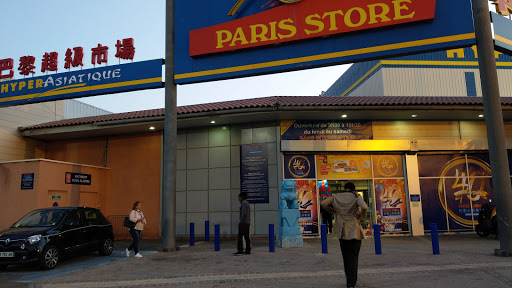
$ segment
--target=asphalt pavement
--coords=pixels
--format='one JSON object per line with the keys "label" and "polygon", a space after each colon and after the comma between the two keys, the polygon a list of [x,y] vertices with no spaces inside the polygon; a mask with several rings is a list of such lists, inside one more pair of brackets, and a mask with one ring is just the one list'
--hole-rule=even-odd
{"label": "asphalt pavement", "polygon": [[[142,240],[141,247],[143,258],[126,257],[123,251],[128,242],[124,241],[117,242],[114,254],[105,258],[92,253],[63,261],[52,271],[40,271],[35,267],[9,267],[7,271],[0,272],[0,287],[76,288],[83,287],[263,287],[346,287],[338,239],[330,237],[328,241],[328,253],[322,253],[320,238],[305,239],[303,248],[276,248],[276,252],[269,252],[268,240],[264,239],[253,239],[252,255],[234,256],[236,240],[221,240],[220,251],[214,251],[214,243],[201,241],[190,247],[184,241],[179,243],[180,247],[176,252],[160,252],[161,240]],[[492,237],[481,238],[475,234],[457,234],[453,235],[440,235],[440,255],[433,255],[430,237],[395,236],[382,238],[382,255],[376,255],[373,238],[363,240],[359,264],[359,279],[356,287],[424,287],[475,288],[488,287],[499,288],[512,286],[512,258],[494,256],[494,249],[499,247],[499,242]]]}

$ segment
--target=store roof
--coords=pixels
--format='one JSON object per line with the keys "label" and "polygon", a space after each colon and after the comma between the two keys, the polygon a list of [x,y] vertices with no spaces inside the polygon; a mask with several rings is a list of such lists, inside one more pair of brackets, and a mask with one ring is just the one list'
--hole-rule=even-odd
{"label": "store roof", "polygon": [[[268,97],[211,103],[183,106],[178,107],[178,118],[188,118],[193,117],[199,114],[203,115],[209,112],[249,112],[253,109],[263,108],[275,111],[284,110],[288,111],[309,108],[326,108],[337,109],[353,107],[389,110],[394,107],[407,108],[411,110],[419,109],[419,110],[439,108],[449,109],[455,106],[459,107],[464,106],[468,108],[481,108],[484,100],[480,97],[402,97],[398,96],[346,97],[316,96],[275,96],[273,97]],[[96,116],[61,120],[20,128],[21,131],[28,130],[89,124],[94,124],[124,120],[144,120],[158,119],[165,116],[165,108],[158,109],[111,114]],[[508,106],[512,107],[512,98],[505,97],[501,98],[502,106]]]}

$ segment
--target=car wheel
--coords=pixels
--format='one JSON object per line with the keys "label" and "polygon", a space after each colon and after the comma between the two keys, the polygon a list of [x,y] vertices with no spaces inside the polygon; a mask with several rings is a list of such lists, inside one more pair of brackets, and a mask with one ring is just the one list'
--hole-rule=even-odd
{"label": "car wheel", "polygon": [[59,251],[56,246],[50,245],[43,249],[43,251],[41,255],[40,263],[40,267],[43,269],[47,270],[55,268],[59,260]]}
{"label": "car wheel", "polygon": [[114,243],[113,239],[109,238],[107,238],[103,241],[102,245],[99,250],[100,255],[106,256],[111,255],[114,249]]}

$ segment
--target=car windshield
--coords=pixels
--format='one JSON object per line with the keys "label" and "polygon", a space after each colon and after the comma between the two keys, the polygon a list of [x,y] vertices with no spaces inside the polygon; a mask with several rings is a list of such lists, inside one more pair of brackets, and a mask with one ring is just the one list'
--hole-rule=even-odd
{"label": "car windshield", "polygon": [[63,218],[67,211],[61,210],[37,210],[31,212],[22,218],[13,225],[13,227],[50,227],[58,225]]}

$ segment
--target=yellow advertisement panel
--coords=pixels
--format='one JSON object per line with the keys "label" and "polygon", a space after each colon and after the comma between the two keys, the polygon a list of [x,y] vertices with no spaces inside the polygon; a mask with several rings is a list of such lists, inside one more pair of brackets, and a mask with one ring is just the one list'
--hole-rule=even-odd
{"label": "yellow advertisement panel", "polygon": [[370,155],[316,155],[317,173],[317,178],[322,179],[365,179],[372,178],[372,173]]}

